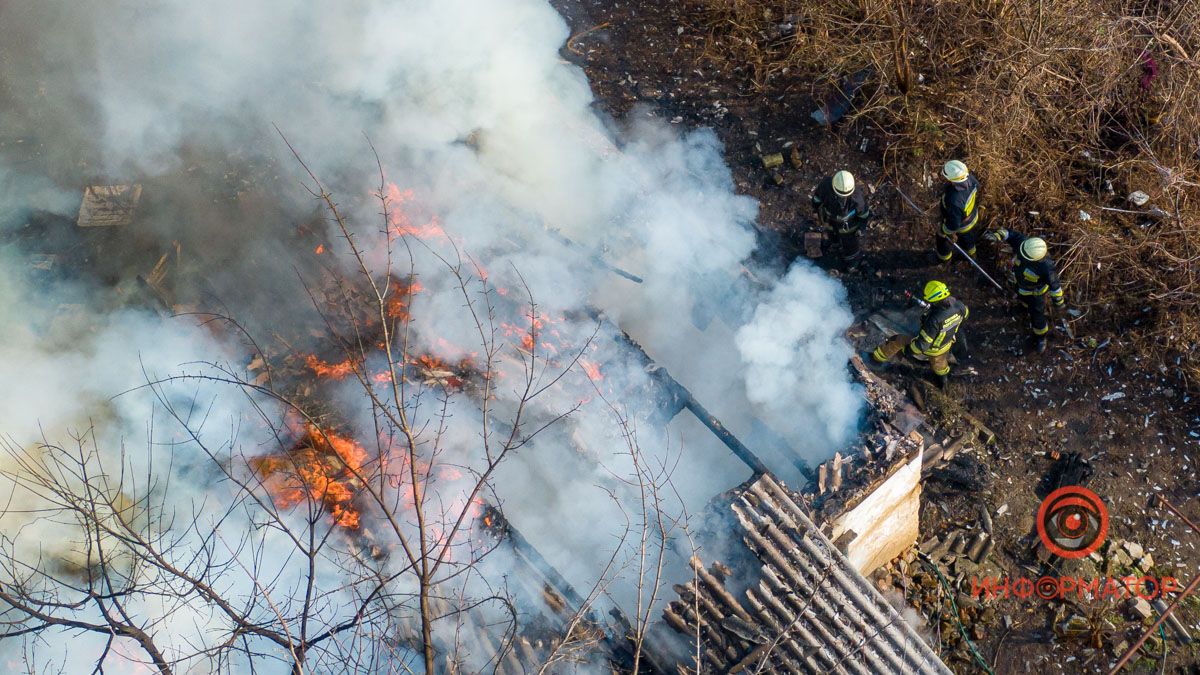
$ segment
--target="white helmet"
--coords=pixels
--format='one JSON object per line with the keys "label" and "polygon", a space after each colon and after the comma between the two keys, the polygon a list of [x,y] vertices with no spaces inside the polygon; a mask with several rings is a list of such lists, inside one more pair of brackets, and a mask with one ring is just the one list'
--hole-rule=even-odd
{"label": "white helmet", "polygon": [[1044,239],[1037,237],[1030,237],[1022,242],[1020,249],[1021,256],[1027,260],[1032,261],[1037,261],[1042,259],[1046,256],[1048,248],[1047,244]]}
{"label": "white helmet", "polygon": [[950,160],[944,164],[942,172],[943,177],[948,181],[956,183],[964,181],[968,177],[969,173],[968,167],[961,161],[957,160]]}
{"label": "white helmet", "polygon": [[833,175],[832,180],[832,186],[836,194],[845,197],[851,195],[855,189],[855,180],[853,176],[850,172],[844,170],[840,170]]}

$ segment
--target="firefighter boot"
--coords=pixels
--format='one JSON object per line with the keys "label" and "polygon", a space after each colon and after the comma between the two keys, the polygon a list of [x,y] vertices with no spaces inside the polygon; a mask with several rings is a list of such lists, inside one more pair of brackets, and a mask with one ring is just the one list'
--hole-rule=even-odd
{"label": "firefighter boot", "polygon": [[862,351],[859,355],[864,364],[873,371],[880,372],[888,370],[892,364],[888,361],[881,361],[877,358],[875,358],[872,351]]}
{"label": "firefighter boot", "polygon": [[1029,341],[1030,349],[1039,354],[1043,354],[1047,347],[1047,339],[1045,335],[1031,335]]}

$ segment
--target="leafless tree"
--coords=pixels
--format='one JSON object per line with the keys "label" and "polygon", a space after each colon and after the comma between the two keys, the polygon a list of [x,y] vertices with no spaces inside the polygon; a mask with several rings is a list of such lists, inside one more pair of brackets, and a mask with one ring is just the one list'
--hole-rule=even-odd
{"label": "leafless tree", "polygon": [[[311,171],[309,187],[330,218],[350,267],[331,265],[316,279],[300,278],[323,321],[324,345],[342,359],[338,403],[311,395],[294,346],[281,336],[267,349],[230,316],[205,316],[244,339],[254,353],[250,368],[209,361],[171,375],[144,370],[146,385],[124,397],[149,395],[162,419],[148,421],[148,443],[138,451],[106,442],[98,424],[61,442],[48,436],[37,443],[2,442],[10,461],[2,476],[7,492],[0,535],[0,638],[23,639],[33,653],[67,634],[93,634],[102,646],[88,657],[98,673],[119,659],[141,661],[161,673],[197,670],[254,672],[280,663],[295,673],[337,671],[453,672],[489,666],[495,672],[516,641],[517,611],[508,592],[481,573],[478,565],[503,542],[478,535],[482,504],[500,504],[494,480],[503,461],[578,410],[583,400],[557,394],[593,344],[589,337],[550,358],[542,354],[538,304],[523,281],[525,330],[513,340],[499,329],[514,309],[510,298],[502,306],[487,273],[452,241],[435,248],[391,226],[393,208],[380,166],[381,237],[362,245],[331,193]],[[628,630],[637,670],[645,634],[660,589],[669,540],[682,524],[665,509],[671,467],[646,461],[628,417],[609,404],[627,444],[633,472],[619,479],[637,497],[623,536],[591,591],[541,665],[544,672],[582,643],[603,639],[603,632],[583,629],[595,604],[622,573],[632,571],[637,598]],[[456,290],[477,342],[469,365],[442,364],[423,358],[407,306],[411,299],[418,250],[435,258]],[[463,444],[453,412],[466,396],[475,407],[473,443]],[[218,398],[234,396],[248,416],[232,423],[218,417]],[[516,394],[498,395],[501,378]],[[50,545],[35,541],[48,534],[59,538]]]}

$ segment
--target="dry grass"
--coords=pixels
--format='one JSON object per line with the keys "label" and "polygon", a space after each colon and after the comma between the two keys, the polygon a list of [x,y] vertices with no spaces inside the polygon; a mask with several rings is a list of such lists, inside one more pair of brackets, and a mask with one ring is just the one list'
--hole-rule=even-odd
{"label": "dry grass", "polygon": [[[1192,0],[1133,1],[1119,0],[828,0],[699,0],[712,33],[707,54],[719,63],[747,65],[756,88],[772,95],[805,93],[810,83],[834,83],[844,74],[872,65],[877,74],[857,98],[853,119],[883,130],[890,140],[885,152],[885,169],[893,181],[952,157],[963,157],[984,182],[989,222],[1047,235],[1062,266],[1073,303],[1091,309],[1092,326],[1114,330],[1128,345],[1137,341],[1189,379],[1200,374],[1200,291],[1196,264],[1200,254],[1200,46],[1200,4]],[[1151,204],[1138,211],[1125,198],[1134,189],[1150,194]]]}

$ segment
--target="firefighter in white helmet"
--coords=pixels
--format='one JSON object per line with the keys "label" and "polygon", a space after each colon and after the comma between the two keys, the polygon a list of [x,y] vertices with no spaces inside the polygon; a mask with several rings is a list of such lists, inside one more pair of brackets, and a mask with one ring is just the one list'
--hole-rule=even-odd
{"label": "firefighter in white helmet", "polygon": [[951,242],[955,242],[970,256],[975,257],[980,230],[976,227],[979,221],[979,208],[978,201],[980,184],[961,160],[949,160],[943,167],[942,174],[945,184],[941,205],[942,222],[941,227],[935,238],[935,248],[938,259],[944,263],[952,260],[954,249]]}
{"label": "firefighter in white helmet", "polygon": [[1047,243],[1041,238],[1027,236],[1017,231],[1000,228],[986,232],[985,238],[991,241],[1009,243],[1014,255],[1010,280],[1016,288],[1020,300],[1025,304],[1029,314],[1032,347],[1039,353],[1044,352],[1049,326],[1047,311],[1047,296],[1059,308],[1065,307],[1065,295],[1053,262],[1047,254]]}
{"label": "firefighter in white helmet", "polygon": [[862,186],[857,184],[854,177],[849,171],[840,170],[818,183],[811,200],[818,222],[834,236],[842,261],[849,264],[855,264],[861,254],[860,233],[872,215]]}

